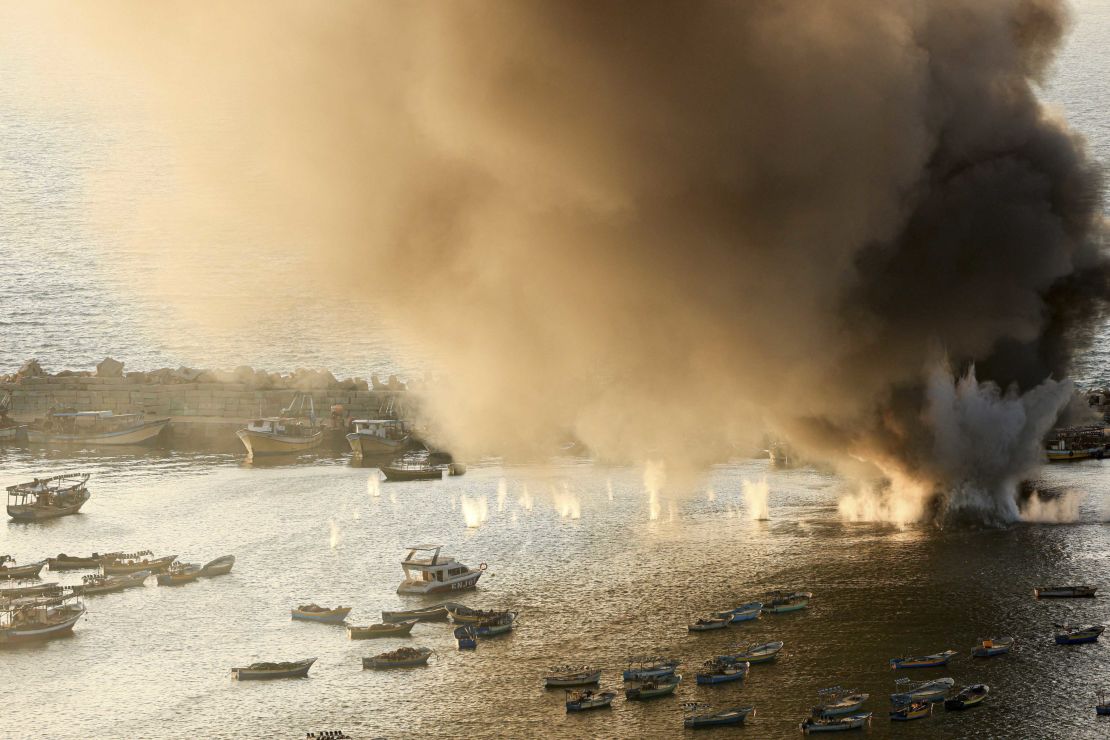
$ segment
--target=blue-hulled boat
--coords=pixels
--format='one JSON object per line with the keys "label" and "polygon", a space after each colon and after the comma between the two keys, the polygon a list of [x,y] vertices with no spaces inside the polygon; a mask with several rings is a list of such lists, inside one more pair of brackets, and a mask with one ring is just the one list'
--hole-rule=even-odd
{"label": "blue-hulled boat", "polygon": [[822,703],[812,708],[811,714],[816,717],[827,718],[841,716],[858,712],[869,698],[869,694],[857,692],[853,689],[845,689],[839,686],[835,686],[817,691],[822,698]]}
{"label": "blue-hulled boat", "polygon": [[513,629],[516,616],[516,612],[506,612],[496,617],[482,620],[472,625],[476,636],[482,638],[487,638],[507,633]]}
{"label": "blue-hulled boat", "polygon": [[565,705],[567,713],[585,711],[610,707],[615,696],[615,692],[609,691],[598,693],[591,690],[568,692]]}
{"label": "blue-hulled boat", "polygon": [[476,649],[477,645],[477,639],[472,625],[464,625],[455,628],[453,632],[458,644],[458,649],[465,650]]}
{"label": "blue-hulled boat", "polygon": [[342,624],[353,607],[338,607],[331,609],[313,604],[299,606],[291,610],[291,618],[295,620],[314,621],[331,624]]}
{"label": "blue-hulled boat", "polygon": [[954,685],[954,679],[948,677],[934,680],[914,682],[906,678],[896,680],[895,684],[901,690],[891,694],[891,703],[895,706],[901,706],[920,701],[931,702],[942,701],[947,693]]}
{"label": "blue-hulled boat", "polygon": [[717,656],[718,660],[738,662],[747,662],[754,664],[768,662],[775,659],[785,645],[781,640],[767,643],[750,645],[746,647],[739,652],[731,654]]}
{"label": "blue-hulled boat", "polygon": [[746,718],[755,714],[756,710],[753,706],[739,707],[731,707],[717,711],[704,711],[710,709],[709,705],[701,703],[687,703],[683,705],[685,715],[683,724],[687,728],[696,729],[743,724]]}
{"label": "blue-hulled boat", "polygon": [[801,723],[800,728],[805,735],[818,732],[831,732],[861,729],[865,724],[869,724],[872,716],[872,712],[867,712],[848,716],[824,719],[815,717],[809,717]]}
{"label": "blue-hulled boat", "polygon": [[714,618],[723,618],[728,619],[730,623],[740,623],[746,621],[755,620],[760,618],[763,606],[763,602],[751,602],[729,610],[725,610],[714,613]]}
{"label": "blue-hulled boat", "polygon": [[1009,653],[1013,646],[1015,638],[1003,636],[1004,637],[994,637],[980,640],[979,644],[974,647],[971,652],[972,657],[982,657],[980,658],[992,657]]}
{"label": "blue-hulled boat", "polygon": [[945,666],[958,651],[947,650],[939,653],[921,656],[910,656],[891,659],[889,662],[891,669],[905,669],[924,668]]}
{"label": "blue-hulled boat", "polygon": [[1055,625],[1060,631],[1055,636],[1055,643],[1059,645],[1082,644],[1096,642],[1105,629],[1103,625],[1095,625],[1079,628],[1075,628],[1065,625]]}
{"label": "blue-hulled boat", "polygon": [[712,685],[742,680],[745,678],[750,668],[750,662],[740,662],[715,658],[704,663],[702,671],[696,674],[696,684],[701,685]]}
{"label": "blue-hulled boat", "polygon": [[625,689],[625,695],[627,700],[648,700],[673,694],[682,679],[677,673],[667,677],[646,679],[635,684]]}
{"label": "blue-hulled boat", "polygon": [[622,680],[627,681],[632,681],[669,676],[673,674],[680,664],[676,661],[668,658],[656,656],[638,656],[629,659],[629,667],[622,674]]}

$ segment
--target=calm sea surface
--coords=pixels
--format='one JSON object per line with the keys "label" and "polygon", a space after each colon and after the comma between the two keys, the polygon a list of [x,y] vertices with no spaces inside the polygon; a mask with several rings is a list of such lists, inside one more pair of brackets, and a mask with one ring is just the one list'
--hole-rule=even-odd
{"label": "calm sea surface", "polygon": [[[603,467],[569,457],[538,468],[476,463],[464,477],[435,482],[377,484],[377,470],[351,466],[345,456],[311,456],[294,464],[246,465],[240,456],[143,452],[50,451],[0,447],[0,487],[61,471],[90,471],[92,498],[81,515],[41,524],[0,523],[0,550],[26,562],[54,555],[144,549],[198,563],[232,552],[239,559],[231,575],[175,588],[146,587],[87,599],[88,613],[70,639],[0,652],[0,736],[16,738],[292,738],[339,727],[358,739],[487,737],[628,738],[681,736],[681,701],[756,705],[758,713],[744,730],[701,733],[699,737],[792,737],[822,687],[840,684],[871,693],[872,737],[1106,738],[1110,721],[1093,716],[1094,690],[1110,684],[1110,644],[1058,648],[1051,641],[1053,621],[1110,621],[1106,598],[1058,603],[1034,601],[1032,586],[1049,582],[1092,582],[1108,593],[1110,463],[1088,462],[1047,469],[1046,482],[1081,495],[1078,523],[984,529],[844,524],[837,515],[838,478],[811,470],[771,471],[766,461],[740,459],[663,491],[653,507],[640,469]],[[44,51],[3,21],[0,109],[0,373],[34,355],[51,368],[88,368],[108,353],[138,369],[184,364],[285,370],[308,364],[351,375],[406,369],[401,355],[370,312],[359,322],[337,321],[345,306],[324,287],[299,278],[296,265],[267,265],[290,297],[306,305],[299,323],[252,321],[249,326],[204,327],[151,290],[153,264],[130,233],[115,241],[87,220],[93,196],[82,188],[87,170],[112,166],[111,151],[128,129],[95,120],[61,101],[46,114],[34,104],[33,67]],[[341,627],[291,622],[288,608],[302,602],[353,605],[352,623],[374,623],[381,609],[411,608],[427,602],[395,594],[406,544],[438,541],[467,564],[489,563],[479,589],[458,599],[475,607],[508,607],[521,613],[518,629],[467,654],[456,651],[448,624],[419,624],[407,640],[348,641]],[[1086,136],[1097,159],[1110,163],[1110,2],[1078,2],[1077,27],[1044,94]],[[615,690],[627,656],[648,651],[680,657],[686,677],[676,697],[642,704],[617,700],[610,711],[566,716],[561,693],[540,689],[544,669],[563,662],[590,663],[605,670],[602,687]],[[961,651],[947,669],[907,672],[907,676],[987,683],[993,688],[987,706],[894,727],[885,718],[896,675],[886,667],[891,656],[948,649]],[[703,635],[688,635],[684,624],[708,611],[747,601],[774,587],[815,591],[811,609]],[[742,686],[695,687],[695,667],[730,644],[776,639],[787,643],[778,663],[754,667]],[[238,684],[228,674],[234,664],[319,656],[308,680]],[[361,670],[360,658],[404,644],[437,650],[427,669],[378,673]],[[978,637],[1002,633],[1019,638],[1015,654],[974,662],[967,653]],[[1106,331],[1077,373],[1086,382],[1110,381],[1110,331]],[[767,478],[770,521],[752,522],[741,485]],[[171,187],[172,155],[153,145],[147,157],[151,187]],[[46,581],[78,582],[81,574],[44,574]],[[209,298],[226,289],[216,265]]]}

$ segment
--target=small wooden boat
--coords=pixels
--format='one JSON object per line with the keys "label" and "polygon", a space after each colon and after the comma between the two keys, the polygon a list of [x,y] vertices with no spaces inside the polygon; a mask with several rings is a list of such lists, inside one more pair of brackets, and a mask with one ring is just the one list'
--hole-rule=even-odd
{"label": "small wooden boat", "polygon": [[201,573],[201,568],[199,565],[190,563],[173,563],[166,572],[157,575],[157,582],[159,586],[174,586],[186,584],[197,580]]}
{"label": "small wooden boat", "polygon": [[1014,643],[1015,638],[1004,636],[981,639],[978,645],[973,648],[971,652],[972,657],[986,658],[1009,653]]}
{"label": "small wooden boat", "polygon": [[200,575],[207,577],[229,574],[235,562],[235,557],[232,555],[226,555],[215,559],[205,564],[201,569]]}
{"label": "small wooden boat", "polygon": [[891,669],[907,669],[924,668],[945,666],[958,651],[947,650],[939,653],[921,656],[908,656],[891,659],[889,662]]}
{"label": "small wooden boat", "polygon": [[29,597],[48,596],[57,596],[65,592],[68,589],[56,582],[51,582],[40,584],[5,587],[0,588],[0,602]]}
{"label": "small wooden boat", "polygon": [[1096,691],[1096,715],[1103,716],[1110,716],[1110,691],[1102,690]]}
{"label": "small wooden boat", "polygon": [[746,677],[750,668],[750,663],[746,661],[740,662],[715,658],[704,663],[702,671],[696,673],[696,684],[701,685],[712,685],[742,680]]}
{"label": "small wooden boat", "polygon": [[127,589],[129,576],[107,576],[100,574],[87,575],[82,578],[83,584],[79,587],[80,595],[87,596],[99,595],[118,592]]}
{"label": "small wooden boat", "polygon": [[505,634],[513,629],[516,617],[516,613],[512,612],[504,612],[500,616],[484,619],[472,625],[476,636],[480,638],[487,638]]}
{"label": "small wooden boat", "polygon": [[133,554],[118,554],[102,561],[100,566],[103,573],[107,575],[114,575],[127,574],[145,570],[157,573],[167,570],[176,559],[176,554],[153,559],[151,551],[141,551]]}
{"label": "small wooden boat", "polygon": [[913,682],[909,679],[899,679],[894,683],[901,690],[891,695],[891,703],[895,706],[902,706],[920,701],[935,702],[943,700],[948,691],[954,686],[955,680],[947,677],[928,681]]}
{"label": "small wooden boat", "polygon": [[53,639],[71,633],[78,620],[85,614],[86,610],[73,591],[69,590],[53,596],[29,597],[0,605],[0,645],[13,644]]}
{"label": "small wooden boat", "polygon": [[64,553],[60,553],[56,558],[47,558],[48,567],[52,571],[74,570],[85,569],[95,569],[99,568],[103,560],[120,556],[120,553],[112,553],[101,555],[97,553],[93,553],[91,557],[81,557],[69,556]]}
{"label": "small wooden boat", "polygon": [[827,718],[857,713],[868,699],[870,694],[858,692],[852,689],[845,689],[839,686],[819,690],[818,694],[822,697],[822,703],[812,708],[811,713],[814,717]]}
{"label": "small wooden boat", "polygon": [[761,644],[754,644],[746,647],[739,652],[727,655],[717,656],[718,659],[736,662],[748,662],[754,664],[768,662],[775,659],[784,646],[782,640]]}
{"label": "small wooden boat", "polygon": [[746,621],[759,619],[761,615],[764,604],[761,602],[751,602],[732,609],[720,611],[713,614],[714,618],[724,618],[729,619],[730,623],[740,623]]}
{"label": "small wooden boat", "polygon": [[622,676],[623,681],[632,681],[669,676],[673,674],[679,665],[679,661],[657,656],[636,656],[629,659],[629,667],[623,671]]}
{"label": "small wooden boat", "polygon": [[1093,625],[1080,628],[1076,628],[1065,625],[1055,625],[1060,630],[1055,636],[1055,643],[1059,645],[1084,644],[1096,642],[1105,629],[1103,625]]}
{"label": "small wooden boat", "polygon": [[673,694],[681,680],[681,675],[673,674],[669,677],[645,679],[634,686],[625,689],[625,696],[627,700],[642,701],[661,697]]}
{"label": "small wooden boat", "polygon": [[390,637],[409,636],[416,620],[405,622],[369,625],[365,627],[353,626],[347,626],[348,637],[353,640],[362,639],[374,639],[384,637]]}
{"label": "small wooden boat", "polygon": [[819,732],[827,732],[844,731],[860,729],[865,725],[870,723],[872,712],[867,712],[848,716],[824,719],[815,717],[810,717],[803,721],[800,726],[803,733],[808,734]]}
{"label": "small wooden boat", "polygon": [[240,680],[267,680],[285,678],[305,677],[317,658],[313,657],[305,660],[293,662],[261,662],[252,664],[246,667],[234,668],[231,671],[233,679]]}
{"label": "small wooden boat", "polygon": [[109,410],[100,411],[60,412],[51,414],[42,425],[30,425],[26,428],[28,443],[35,444],[112,446],[125,445],[140,445],[153,441],[170,422],[169,418],[147,420],[145,415],[138,413],[116,414]]}
{"label": "small wooden boat", "polygon": [[722,629],[726,628],[730,622],[730,618],[710,618],[708,619],[702,618],[693,623],[688,625],[688,631],[693,632],[698,632]]}
{"label": "small wooden boat", "polygon": [[471,650],[477,648],[477,638],[472,625],[462,625],[454,629],[453,634],[460,650]]}
{"label": "small wooden boat", "polygon": [[475,609],[461,605],[454,605],[446,608],[446,610],[453,622],[463,624],[474,624],[484,620],[494,619],[502,616],[508,612],[497,610],[487,610]]}
{"label": "small wooden boat", "polygon": [[743,707],[731,707],[717,711],[704,711],[710,708],[709,705],[691,702],[684,705],[684,727],[694,729],[717,727],[743,724],[747,717],[755,714],[755,708],[751,706]]}
{"label": "small wooden boat", "polygon": [[961,710],[973,707],[982,703],[989,693],[989,687],[984,684],[975,684],[964,688],[954,697],[945,700],[944,704],[945,710]]}
{"label": "small wooden boat", "polygon": [[573,667],[569,666],[558,666],[552,668],[550,673],[544,679],[544,688],[563,688],[593,685],[599,683],[601,678],[601,671],[592,669],[588,666]]}
{"label": "small wooden boat", "polygon": [[597,693],[591,690],[584,691],[568,691],[565,704],[567,713],[585,711],[610,707],[613,700],[616,696],[615,692],[609,691]]}
{"label": "small wooden boat", "polygon": [[411,454],[393,460],[390,464],[381,466],[380,469],[387,481],[405,481],[438,480],[443,479],[444,465],[432,465],[427,454]]}
{"label": "small wooden boat", "polygon": [[27,579],[38,578],[41,570],[47,565],[47,560],[44,560],[20,566],[15,565],[15,559],[9,555],[0,555],[0,579]]}
{"label": "small wooden boat", "polygon": [[299,606],[291,610],[291,618],[294,620],[313,621],[331,624],[342,624],[353,607],[344,607],[328,608],[319,606],[313,603]]}
{"label": "small wooden boat", "polygon": [[768,594],[769,600],[762,609],[762,611],[777,614],[801,610],[807,608],[813,594],[809,592],[796,592],[774,591]]}
{"label": "small wooden boat", "polygon": [[934,703],[919,701],[893,709],[889,713],[891,721],[910,721],[925,718],[931,715]]}
{"label": "small wooden boat", "polygon": [[1093,598],[1096,597],[1097,587],[1085,585],[1078,585],[1076,586],[1048,586],[1035,588],[1034,593],[1036,598]]}
{"label": "small wooden boat", "polygon": [[36,478],[32,482],[8,487],[7,510],[9,516],[15,521],[39,521],[77,513],[90,497],[86,484],[91,474],[67,474],[41,479]]}
{"label": "small wooden boat", "polygon": [[363,669],[383,670],[387,669],[416,667],[426,665],[433,650],[425,647],[417,648],[404,647],[393,651],[362,659]]}
{"label": "small wooden boat", "polygon": [[399,622],[412,620],[421,621],[446,621],[450,616],[446,606],[441,605],[422,609],[402,611],[382,611],[382,622]]}

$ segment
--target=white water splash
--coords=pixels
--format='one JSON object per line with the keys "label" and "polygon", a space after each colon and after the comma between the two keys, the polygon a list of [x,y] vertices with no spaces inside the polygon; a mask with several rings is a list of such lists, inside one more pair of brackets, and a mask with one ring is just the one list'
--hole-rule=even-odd
{"label": "white water splash", "polygon": [[521,489],[521,494],[518,500],[519,505],[527,511],[532,511],[534,503],[533,497],[532,497],[526,484],[522,484]]}
{"label": "white water splash", "polygon": [[480,496],[472,499],[464,494],[461,498],[461,508],[464,520],[468,528],[477,528],[487,521],[488,517],[488,504],[485,496]]}
{"label": "white water splash", "polygon": [[1066,491],[1066,492],[1044,499],[1036,492],[1020,506],[1020,517],[1022,521],[1032,523],[1070,523],[1078,521],[1080,505],[1085,497],[1085,493],[1077,491]]}
{"label": "white water splash", "polygon": [[611,502],[614,500],[614,494],[613,485],[611,479],[607,477],[606,485],[608,501]]}
{"label": "white water splash", "polygon": [[361,510],[356,506],[352,512],[352,519],[358,522],[361,518]]}
{"label": "white water splash", "polygon": [[455,494],[453,492],[449,498],[451,510],[453,512],[457,511],[458,507],[458,501]]}
{"label": "white water splash", "polygon": [[396,504],[397,502],[396,495],[394,491],[390,489],[389,495],[389,499],[391,504]]}
{"label": "white water splash", "polygon": [[375,473],[368,478],[367,485],[368,493],[371,497],[376,498],[380,496],[380,477],[376,470]]}
{"label": "white water splash", "polygon": [[711,503],[715,502],[716,498],[716,493],[711,485],[706,492],[706,497],[708,502]]}
{"label": "white water splash", "polygon": [[328,522],[330,530],[329,543],[330,548],[334,550],[338,547],[342,540],[342,534],[340,528],[334,519],[329,518]]}
{"label": "white water splash", "polygon": [[500,478],[498,482],[497,491],[497,509],[498,513],[504,512],[504,507],[507,494],[507,483],[505,478]]}
{"label": "white water splash", "polygon": [[666,482],[665,464],[661,460],[657,461],[648,460],[645,464],[643,479],[644,486],[648,494],[649,512],[649,519],[653,521],[658,519],[661,511],[659,499],[659,494]]}
{"label": "white water splash", "polygon": [[571,492],[567,483],[563,482],[559,491],[552,487],[551,492],[554,504],[561,517],[565,519],[579,519],[581,516],[581,511],[580,502],[577,496]]}
{"label": "white water splash", "polygon": [[769,520],[769,487],[765,476],[756,482],[745,479],[742,483],[743,494],[749,519],[756,521]]}

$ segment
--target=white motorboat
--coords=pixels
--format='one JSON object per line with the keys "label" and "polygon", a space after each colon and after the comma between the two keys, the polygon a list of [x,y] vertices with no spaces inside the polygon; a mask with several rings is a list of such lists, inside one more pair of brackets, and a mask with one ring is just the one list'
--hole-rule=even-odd
{"label": "white motorboat", "polygon": [[[400,564],[406,576],[396,591],[400,593],[415,594],[429,594],[474,589],[478,580],[487,567],[485,563],[481,563],[476,570],[457,561],[453,557],[439,554],[443,545],[425,544],[410,546],[407,556]],[[422,557],[420,553],[432,553]]]}

